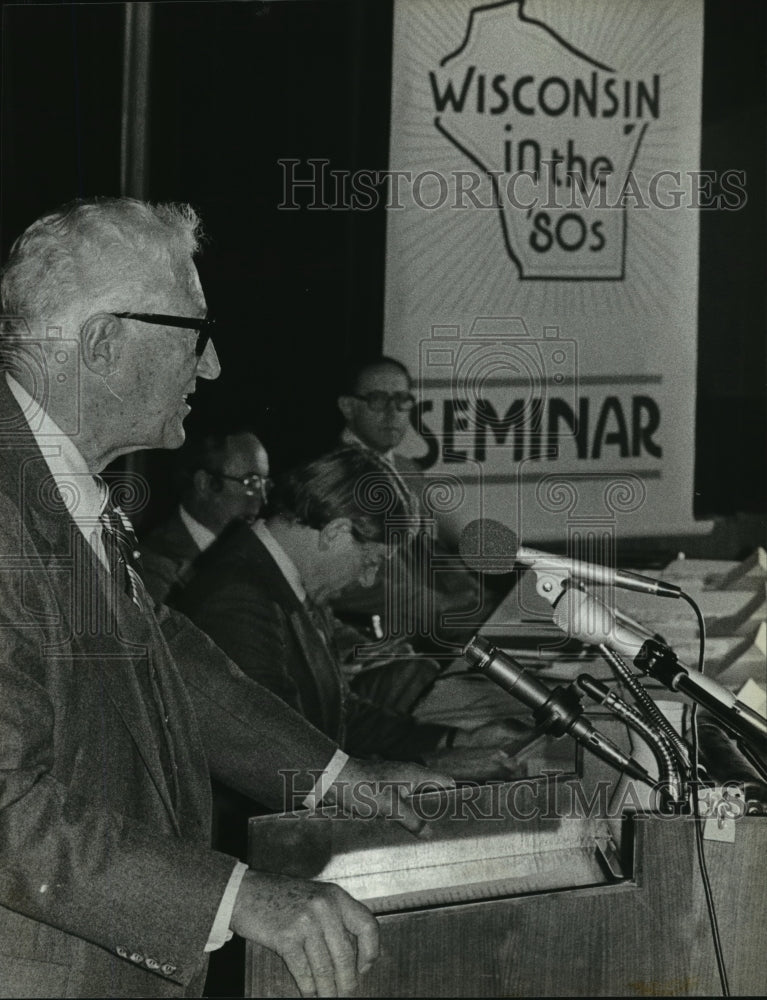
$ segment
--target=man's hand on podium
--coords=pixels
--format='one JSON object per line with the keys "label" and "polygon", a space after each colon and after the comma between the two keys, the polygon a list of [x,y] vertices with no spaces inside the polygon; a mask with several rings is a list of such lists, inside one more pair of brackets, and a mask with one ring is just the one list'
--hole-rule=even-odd
{"label": "man's hand on podium", "polygon": [[417,835],[423,832],[426,826],[424,819],[418,815],[410,800],[413,793],[454,787],[455,783],[452,777],[415,764],[383,761],[370,762],[350,757],[322,802],[336,806],[346,813],[369,819],[380,818],[397,821],[413,833]]}
{"label": "man's hand on podium", "polygon": [[231,925],[234,932],[282,956],[303,997],[329,997],[355,995],[359,986],[359,977],[367,971],[378,956],[379,940],[377,923],[369,910],[336,885],[296,879],[290,877],[249,870],[244,877],[235,902]]}
{"label": "man's hand on podium", "polygon": [[451,774],[458,781],[507,781],[527,774],[525,765],[521,763],[517,754],[529,745],[535,733],[529,726],[513,717],[489,721],[472,729],[456,729],[451,746],[431,753],[426,761],[432,766]]}
{"label": "man's hand on podium", "polygon": [[489,721],[474,728],[457,730],[451,746],[458,748],[465,747],[506,747],[517,742],[531,734],[531,727],[515,718],[502,718]]}

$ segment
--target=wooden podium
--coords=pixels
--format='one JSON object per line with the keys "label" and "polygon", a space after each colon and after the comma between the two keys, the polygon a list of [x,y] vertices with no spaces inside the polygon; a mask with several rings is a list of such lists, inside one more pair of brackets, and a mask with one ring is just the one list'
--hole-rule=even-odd
{"label": "wooden podium", "polygon": [[[692,818],[658,816],[643,785],[632,802],[631,785],[592,755],[576,752],[564,766],[561,749],[576,746],[563,738],[557,754],[550,745],[527,774],[559,773],[498,786],[459,789],[442,799],[423,797],[424,816],[433,812],[428,839],[419,842],[396,823],[332,818],[267,817],[250,820],[251,863],[254,867],[337,882],[377,913],[383,955],[362,983],[361,996],[702,996],[722,994]],[[719,831],[715,820],[706,825],[703,845],[731,995],[767,994],[767,817],[743,816]],[[710,629],[724,644],[709,663],[709,675],[739,688],[749,677],[764,686],[765,558],[762,552],[742,566],[681,560],[664,571],[664,578],[695,586]],[[466,723],[484,690],[459,661],[453,685],[444,684],[418,710],[423,721]],[[686,630],[690,611],[638,595],[623,610],[666,635],[680,651],[687,633],[689,663],[697,656],[697,635]],[[247,953],[246,996],[291,997],[299,995],[280,958],[253,946]],[[483,634],[512,647],[520,641],[518,595],[514,590],[483,627]],[[626,752],[642,753],[642,746],[608,713],[592,708],[590,718]],[[504,692],[488,683],[481,706],[486,718],[507,715],[516,703]],[[609,680],[611,668],[576,658],[569,666],[557,655],[558,683],[587,669]],[[650,692],[669,702],[683,699],[662,689]]]}
{"label": "wooden podium", "polygon": [[[571,776],[457,790],[423,798],[422,815],[432,816],[428,839],[416,839],[397,823],[326,816],[272,816],[250,820],[252,866],[338,882],[378,914],[383,955],[362,983],[360,996],[599,996],[720,995],[721,988],[695,846],[694,822],[689,818],[636,813],[610,820],[600,815],[602,803],[583,793],[584,784]],[[731,994],[763,996],[767,985],[767,890],[759,864],[767,855],[767,818],[743,817],[731,821],[732,842],[705,839],[704,845]],[[249,946],[246,962],[246,996],[291,997],[300,995],[280,958],[262,948]]]}

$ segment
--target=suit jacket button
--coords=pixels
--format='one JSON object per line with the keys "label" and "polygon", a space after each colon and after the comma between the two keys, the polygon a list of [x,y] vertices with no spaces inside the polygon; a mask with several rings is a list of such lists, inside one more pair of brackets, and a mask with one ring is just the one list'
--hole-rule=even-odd
{"label": "suit jacket button", "polygon": [[159,970],[160,966],[159,962],[151,957],[147,957],[145,960],[145,964],[149,969],[154,971]]}
{"label": "suit jacket button", "polygon": [[122,958],[126,959],[130,958],[130,953],[126,947],[117,945],[116,950],[117,954]]}
{"label": "suit jacket button", "polygon": [[162,973],[168,976],[173,975],[176,971],[177,967],[171,964],[166,963],[162,965],[161,969]]}
{"label": "suit jacket button", "polygon": [[143,963],[145,957],[141,953],[135,952],[130,953],[130,960],[136,963]]}

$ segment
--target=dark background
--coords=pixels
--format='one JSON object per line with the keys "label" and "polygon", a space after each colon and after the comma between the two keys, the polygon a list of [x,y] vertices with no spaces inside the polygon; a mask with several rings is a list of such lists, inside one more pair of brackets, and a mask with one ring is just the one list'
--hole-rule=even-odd
{"label": "dark background", "polygon": [[[199,387],[191,421],[244,417],[253,421],[277,468],[316,451],[332,440],[339,426],[334,403],[338,366],[382,341],[385,213],[382,207],[368,211],[280,211],[284,177],[278,159],[327,159],[335,169],[386,169],[388,160],[392,0],[292,0],[288,2],[155,3],[151,79],[149,198],[190,202],[200,211],[210,240],[199,264],[210,307],[220,322],[216,344],[224,369],[220,381]],[[767,7],[759,0],[707,0],[705,10],[702,170],[745,170],[748,200],[743,210],[701,212],[698,402],[695,490],[695,516],[750,515],[760,529],[767,505],[766,330],[765,268],[767,264],[765,198]],[[2,28],[2,168],[0,196],[0,236],[3,258],[16,235],[38,214],[78,195],[118,194],[123,4],[5,4]],[[166,502],[168,456],[149,452],[139,460],[155,486],[149,524]]]}
{"label": "dark background", "polygon": [[[277,468],[321,448],[336,435],[335,386],[340,364],[382,343],[385,212],[279,211],[283,179],[278,159],[327,159],[335,169],[385,169],[388,165],[392,0],[295,0],[291,2],[156,3],[151,88],[149,198],[192,202],[202,216],[210,239],[199,265],[212,313],[220,320],[216,343],[224,373],[217,383],[200,383],[191,421],[252,419]],[[765,268],[767,264],[765,197],[767,8],[761,0],[707,0],[705,14],[702,169],[746,171],[748,200],[744,210],[701,213],[699,340],[695,512],[698,518],[729,517],[718,554],[738,558],[763,537],[767,506],[766,329]],[[123,4],[5,4],[2,23],[0,239],[3,260],[14,238],[37,216],[76,196],[119,193]],[[168,503],[168,454],[157,452],[137,459],[154,487],[144,524],[147,528]],[[242,942],[214,957],[208,992],[242,991]]]}

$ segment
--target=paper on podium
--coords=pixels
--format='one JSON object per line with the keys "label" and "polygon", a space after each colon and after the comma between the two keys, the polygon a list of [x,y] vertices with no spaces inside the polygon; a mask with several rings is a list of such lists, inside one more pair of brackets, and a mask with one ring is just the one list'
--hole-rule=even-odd
{"label": "paper on podium", "polygon": [[[423,817],[431,817],[428,837],[416,837],[396,822],[375,822],[324,814],[257,817],[250,820],[251,865],[297,876],[333,882],[379,913],[519,895],[530,892],[605,884],[615,877],[617,859],[613,859],[606,821],[598,818],[556,819],[545,817],[545,806],[534,815],[536,798],[530,782],[457,789],[420,796]],[[611,858],[609,869],[602,860],[608,853]]]}
{"label": "paper on podium", "polygon": [[[611,594],[600,596],[600,588],[589,588],[594,595],[652,631],[662,634],[672,645],[698,635],[697,619],[687,602],[621,590],[612,590]],[[764,620],[767,603],[765,599],[765,587],[763,583],[756,591],[724,590],[704,590],[699,587],[685,586],[685,591],[699,606],[706,623],[707,636],[733,636]]]}
{"label": "paper on podium", "polygon": [[678,584],[685,589],[687,583],[700,589],[720,590],[733,589],[745,590],[758,588],[760,581],[767,579],[767,553],[764,548],[758,547],[752,554],[742,561],[688,559],[681,555],[658,574],[665,580]]}
{"label": "paper on podium", "polygon": [[750,677],[738,691],[737,696],[739,701],[751,708],[762,716],[767,718],[767,687],[763,684],[759,684]]}

